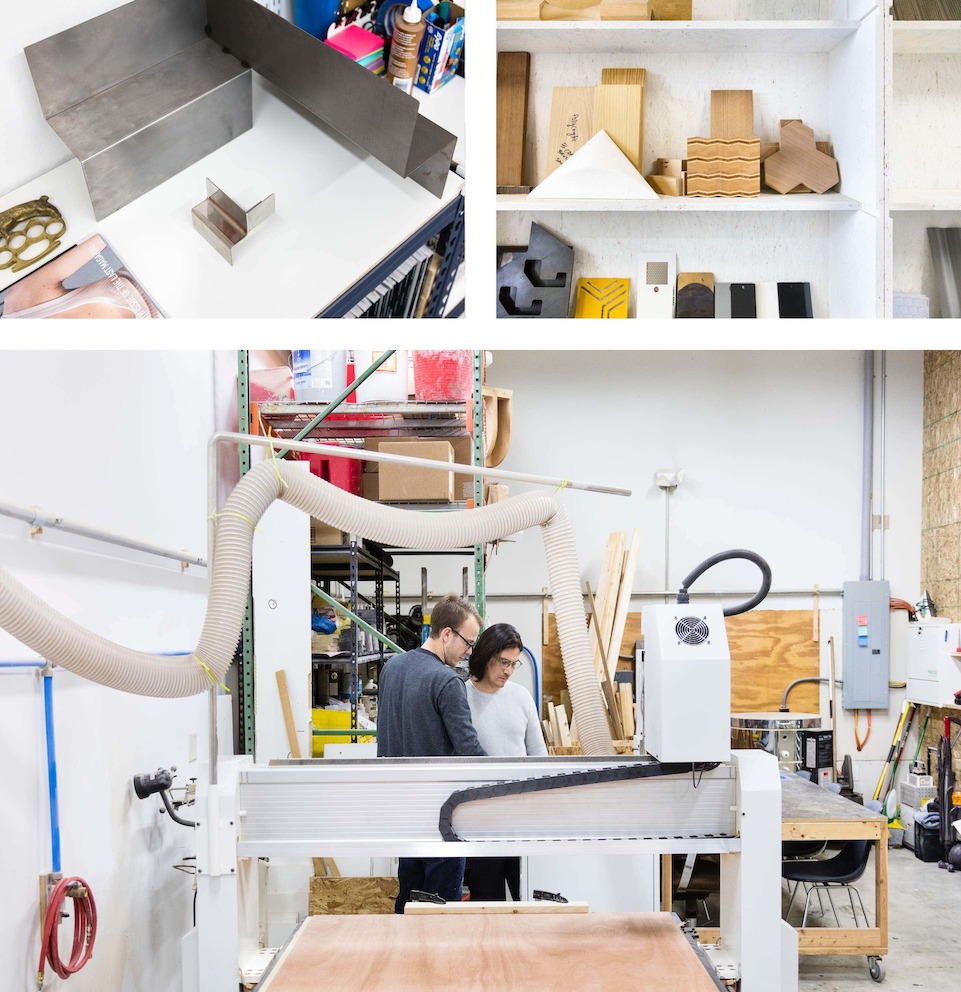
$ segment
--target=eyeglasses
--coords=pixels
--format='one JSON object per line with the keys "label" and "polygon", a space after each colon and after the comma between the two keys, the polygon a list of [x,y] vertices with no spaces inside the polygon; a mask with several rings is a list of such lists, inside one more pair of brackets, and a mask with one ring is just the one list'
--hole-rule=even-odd
{"label": "eyeglasses", "polygon": [[457,635],[468,647],[469,649],[473,650],[474,644],[475,642],[470,640],[463,636],[460,632],[455,629],[451,628],[453,633]]}
{"label": "eyeglasses", "polygon": [[514,660],[503,658],[497,658],[493,660],[504,669],[508,669],[515,670],[523,666],[523,663],[520,659]]}

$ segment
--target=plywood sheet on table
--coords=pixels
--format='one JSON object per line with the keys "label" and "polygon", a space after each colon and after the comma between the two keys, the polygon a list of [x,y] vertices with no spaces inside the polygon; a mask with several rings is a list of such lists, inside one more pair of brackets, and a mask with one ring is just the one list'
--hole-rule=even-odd
{"label": "plywood sheet on table", "polygon": [[[811,611],[754,610],[742,615],[726,618],[726,625],[732,660],[732,712],[778,711],[785,687],[794,679],[819,676],[819,645],[813,638],[813,616]],[[544,699],[559,703],[561,692],[567,688],[554,614],[548,616],[548,642],[542,646],[542,688]],[[634,645],[641,633],[640,612],[629,612],[619,653],[630,657],[618,660],[618,670],[633,670]],[[799,685],[790,693],[789,704],[793,712],[819,712],[819,691],[816,683]]]}
{"label": "plywood sheet on table", "polygon": [[434,988],[450,992],[519,992],[531,989],[642,989],[649,992],[683,989],[687,992],[715,992],[716,988],[678,927],[667,914],[492,915],[469,916],[311,917],[301,926],[261,984],[259,992],[315,992],[320,988],[370,992],[423,992]]}

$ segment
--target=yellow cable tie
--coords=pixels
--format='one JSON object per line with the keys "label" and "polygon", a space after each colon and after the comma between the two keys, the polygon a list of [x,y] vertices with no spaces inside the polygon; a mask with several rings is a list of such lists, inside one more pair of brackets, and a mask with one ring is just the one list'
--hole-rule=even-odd
{"label": "yellow cable tie", "polygon": [[272,437],[270,428],[265,426],[262,417],[258,410],[258,415],[262,432],[268,441],[268,449],[279,481],[284,488],[288,487],[288,484],[281,475],[278,464],[278,460],[276,456],[276,452],[272,443]]}
{"label": "yellow cable tie", "polygon": [[255,523],[251,519],[244,515],[236,512],[226,511],[227,512],[214,513],[210,515],[209,519],[215,519],[226,516],[232,516],[243,520],[248,523],[254,532],[261,533]]}
{"label": "yellow cable tie", "polygon": [[208,675],[212,681],[230,695],[230,689],[220,681],[217,678],[209,666],[194,653],[192,655],[198,662]]}
{"label": "yellow cable tie", "polygon": [[555,487],[554,492],[556,493],[566,488],[569,484],[569,480],[561,480],[561,482]]}

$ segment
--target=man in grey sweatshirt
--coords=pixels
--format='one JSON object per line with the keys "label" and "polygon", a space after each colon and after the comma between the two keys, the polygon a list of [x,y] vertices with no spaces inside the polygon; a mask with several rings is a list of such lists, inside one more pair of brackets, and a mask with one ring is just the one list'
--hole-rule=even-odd
{"label": "man in grey sweatshirt", "polygon": [[[464,683],[454,670],[458,662],[468,658],[480,628],[480,616],[467,600],[450,594],[432,609],[429,635],[422,647],[393,657],[382,669],[378,687],[377,749],[379,757],[425,757],[487,754],[478,739],[472,723]],[[465,858],[399,858],[398,872],[400,888],[394,912],[402,914],[412,889],[433,892],[448,901],[461,901]]]}

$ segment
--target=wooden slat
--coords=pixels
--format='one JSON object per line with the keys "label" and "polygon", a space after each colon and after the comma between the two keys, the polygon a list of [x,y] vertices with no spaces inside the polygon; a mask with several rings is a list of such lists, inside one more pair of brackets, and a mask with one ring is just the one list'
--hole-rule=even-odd
{"label": "wooden slat", "polygon": [[659,20],[678,20],[691,21],[693,16],[692,9],[694,0],[652,0],[653,18]]}
{"label": "wooden slat", "polygon": [[755,134],[754,127],[753,90],[711,90],[711,138],[752,138]]}
{"label": "wooden slat", "polygon": [[592,138],[596,132],[594,117],[595,87],[557,87],[553,89],[545,168],[542,179],[563,163]]}
{"label": "wooden slat", "polygon": [[798,949],[800,954],[863,955],[885,956],[888,952],[888,945],[879,928],[848,928],[821,927],[797,929],[799,944]]}
{"label": "wooden slat", "polygon": [[608,639],[607,667],[609,679],[613,682],[618,660],[618,654],[627,620],[640,546],[640,537],[636,529],[632,532],[630,546],[624,556],[624,561],[621,571],[619,586],[610,635]]}
{"label": "wooden slat", "polygon": [[524,180],[524,173],[530,63],[530,54],[525,52],[502,52],[498,54],[497,71],[496,158],[496,185],[521,186]]}
{"label": "wooden slat", "polygon": [[600,9],[601,20],[650,20],[652,16],[651,4],[645,0],[601,0]]}
{"label": "wooden slat", "polygon": [[288,741],[288,745],[291,758],[298,759],[302,757],[291,705],[288,684],[285,671],[281,669],[275,673],[283,714],[285,729]]}
{"label": "wooden slat", "polygon": [[542,0],[496,0],[496,20],[535,20],[539,19]]}
{"label": "wooden slat", "polygon": [[585,901],[562,903],[538,900],[513,902],[489,902],[469,900],[465,902],[449,902],[445,904],[437,904],[421,902],[409,902],[405,904],[404,915],[477,915],[506,914],[511,915],[589,913],[589,903]]}

